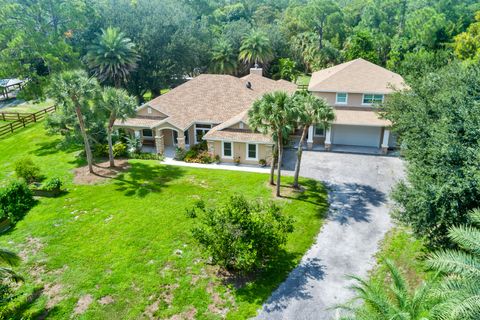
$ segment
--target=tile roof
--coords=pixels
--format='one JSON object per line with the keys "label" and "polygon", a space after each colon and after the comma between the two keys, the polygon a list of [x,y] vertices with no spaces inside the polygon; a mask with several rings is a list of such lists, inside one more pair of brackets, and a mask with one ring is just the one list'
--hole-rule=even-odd
{"label": "tile roof", "polygon": [[308,91],[329,92],[369,93],[388,94],[393,92],[394,88],[399,90],[407,88],[402,77],[397,74],[377,65],[360,58],[345,63],[321,70],[313,73],[308,87]]}
{"label": "tile roof", "polygon": [[266,144],[273,144],[273,140],[272,140],[271,136],[262,134],[261,133],[251,132],[250,130],[242,129],[223,129],[225,130],[213,131],[212,130],[206,134],[203,138],[205,140],[223,140],[239,142],[261,143]]}
{"label": "tile roof", "polygon": [[[156,98],[149,102],[143,106],[149,106],[167,115],[167,121],[180,129],[185,130],[194,122],[202,122],[221,123],[229,119],[233,116],[241,112],[249,109],[255,100],[267,92],[278,91],[286,91],[292,93],[298,88],[295,84],[285,81],[275,81],[268,78],[253,74],[240,78],[228,75],[221,75],[203,74],[175,88],[167,93]],[[252,88],[247,88],[246,83],[250,82]]]}
{"label": "tile roof", "polygon": [[379,126],[377,127],[391,126],[391,122],[387,120],[379,118],[378,114],[373,111],[351,110],[335,110],[335,114],[336,118],[333,123],[336,124],[349,125]]}
{"label": "tile roof", "polygon": [[153,128],[166,121],[160,119],[138,118],[129,118],[124,121],[120,120],[117,119],[114,124],[115,127],[127,127],[146,128]]}

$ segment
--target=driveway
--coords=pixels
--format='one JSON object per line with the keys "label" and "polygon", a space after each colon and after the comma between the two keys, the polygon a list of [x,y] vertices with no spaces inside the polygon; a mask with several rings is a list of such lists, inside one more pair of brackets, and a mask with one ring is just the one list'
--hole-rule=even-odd
{"label": "driveway", "polygon": [[[388,194],[395,182],[403,177],[403,165],[400,158],[307,151],[303,153],[301,175],[323,181],[329,189],[330,208],[329,215],[314,244],[305,255],[297,268],[293,270],[287,279],[272,295],[259,312],[257,319],[337,319],[339,312],[330,308],[347,301],[353,297],[353,292],[348,288],[351,283],[344,275],[353,274],[365,277],[375,262],[374,255],[379,247],[379,243],[392,224],[389,214],[389,205]],[[293,150],[288,150],[285,163],[288,170],[293,168],[295,155]]]}

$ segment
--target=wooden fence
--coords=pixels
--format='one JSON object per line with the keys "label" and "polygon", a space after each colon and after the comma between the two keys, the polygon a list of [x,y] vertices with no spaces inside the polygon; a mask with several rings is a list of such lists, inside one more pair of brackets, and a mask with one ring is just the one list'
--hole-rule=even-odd
{"label": "wooden fence", "polygon": [[13,121],[6,124],[0,126],[0,137],[1,137],[10,133],[14,133],[18,129],[26,127],[29,123],[34,123],[43,119],[50,113],[56,111],[56,106],[52,106],[34,113],[18,113],[4,112],[0,112],[0,120],[7,121]]}

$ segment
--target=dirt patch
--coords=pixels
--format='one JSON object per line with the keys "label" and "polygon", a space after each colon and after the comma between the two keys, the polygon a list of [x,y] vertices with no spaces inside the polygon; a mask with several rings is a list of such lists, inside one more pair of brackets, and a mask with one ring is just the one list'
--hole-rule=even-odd
{"label": "dirt patch", "polygon": [[88,170],[88,166],[81,167],[73,170],[74,176],[73,180],[75,184],[88,185],[100,183],[115,177],[120,173],[126,170],[130,167],[127,161],[123,159],[121,160],[116,160],[115,163],[116,167],[110,169],[108,161],[94,164],[94,172],[92,175]]}
{"label": "dirt patch", "polygon": [[174,315],[168,319],[172,320],[194,320],[197,312],[196,308],[193,307],[188,310],[179,314]]}
{"label": "dirt patch", "polygon": [[103,297],[97,302],[102,305],[106,305],[114,303],[114,301],[113,297],[112,297],[108,295]]}
{"label": "dirt patch", "polygon": [[212,301],[212,303],[208,305],[208,309],[211,313],[222,316],[222,318],[225,318],[226,314],[228,313],[229,309],[226,305],[226,301],[221,297],[219,293],[215,291],[213,282],[209,282],[206,291],[211,295]]}
{"label": "dirt patch", "polygon": [[267,181],[266,186],[271,189],[272,193],[272,197],[278,199],[282,199],[295,198],[300,194],[304,192],[305,190],[304,188],[300,186],[300,189],[296,189],[292,187],[294,186],[288,185],[281,185],[280,190],[281,197],[279,198],[276,197],[276,185],[270,185]]}
{"label": "dirt patch", "polygon": [[26,243],[24,244],[24,248],[19,254],[22,260],[26,260],[29,257],[35,255],[43,248],[43,244],[39,238],[35,238],[30,236],[26,239]]}
{"label": "dirt patch", "polygon": [[74,314],[77,315],[83,314],[94,300],[92,295],[88,294],[83,296],[78,300],[78,301],[76,306],[74,310]]}
{"label": "dirt patch", "polygon": [[61,284],[46,284],[43,289],[43,293],[47,298],[46,309],[50,310],[51,309],[62,300],[64,299],[64,297],[60,295],[62,288],[63,288]]}
{"label": "dirt patch", "polygon": [[155,301],[154,303],[148,306],[144,312],[144,315],[149,319],[155,319],[154,315],[157,310],[158,312],[159,308],[159,301]]}

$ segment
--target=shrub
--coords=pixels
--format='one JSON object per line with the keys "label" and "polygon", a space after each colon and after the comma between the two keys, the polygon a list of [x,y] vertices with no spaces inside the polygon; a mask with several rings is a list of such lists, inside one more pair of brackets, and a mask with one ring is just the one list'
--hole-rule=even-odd
{"label": "shrub", "polygon": [[141,147],[142,147],[140,138],[134,137],[127,137],[126,139],[127,143],[127,147],[128,153],[140,153],[141,151]]}
{"label": "shrub", "polygon": [[267,163],[265,159],[260,159],[259,161],[259,165],[263,167],[264,167],[268,164]]}
{"label": "shrub", "polygon": [[175,160],[182,161],[184,161],[187,151],[185,149],[177,147],[175,153]]}
{"label": "shrub", "polygon": [[[127,146],[125,143],[118,141],[120,142],[116,142],[113,146],[113,153],[114,157],[122,157],[127,156]],[[108,157],[109,155],[109,149],[108,144],[96,144],[94,148],[93,152],[96,157]]]}
{"label": "shrub", "polygon": [[62,181],[58,178],[55,177],[48,180],[42,185],[42,190],[49,191],[60,191],[63,185]]}
{"label": "shrub", "polygon": [[197,217],[199,224],[192,229],[193,236],[212,259],[214,263],[233,271],[248,272],[264,266],[278,254],[281,246],[285,245],[289,233],[293,232],[293,224],[291,218],[282,214],[280,208],[273,203],[265,204],[258,202],[250,202],[241,196],[232,196],[229,201],[217,208],[209,209],[201,202],[192,209],[186,211],[188,217]]}
{"label": "shrub", "polygon": [[130,153],[129,152],[128,157],[132,159],[147,160],[157,160],[162,161],[166,158],[164,156],[160,154],[148,153]]}
{"label": "shrub", "polygon": [[18,221],[32,208],[35,203],[32,192],[24,182],[14,181],[4,188],[0,190],[0,219],[8,218],[13,223]]}
{"label": "shrub", "polygon": [[15,172],[17,176],[18,177],[24,179],[27,183],[31,183],[39,180],[41,176],[40,175],[40,170],[38,166],[32,161],[32,159],[27,157],[19,160],[15,163]]}
{"label": "shrub", "polygon": [[216,154],[218,155],[215,155],[214,159],[216,163],[220,163],[221,162],[221,158],[220,155]]}

